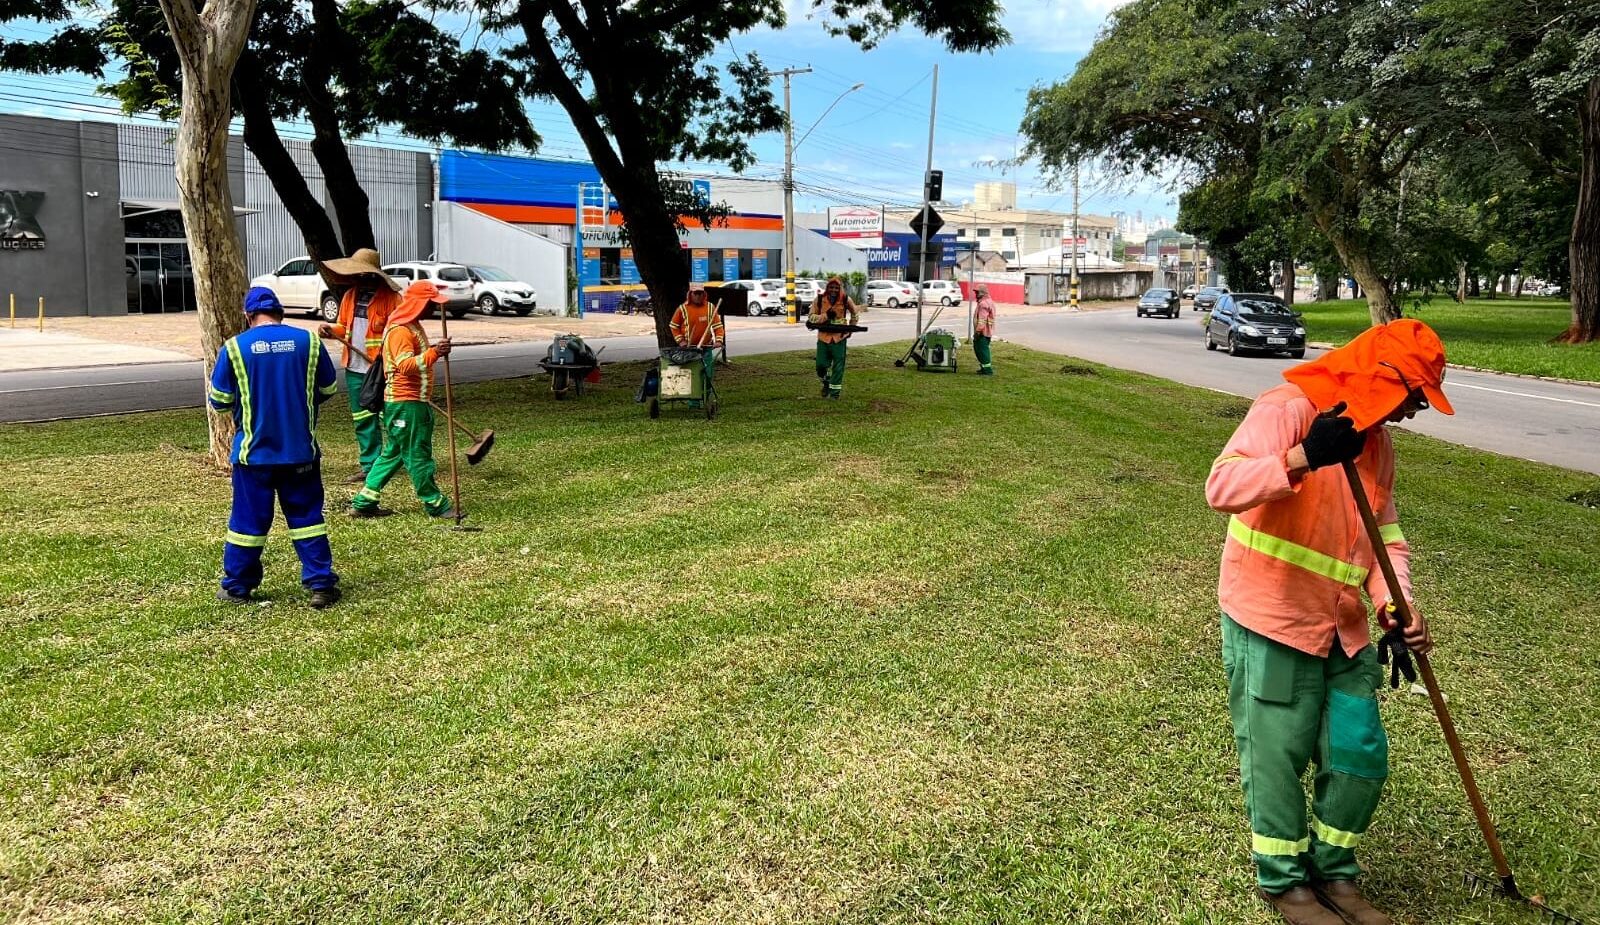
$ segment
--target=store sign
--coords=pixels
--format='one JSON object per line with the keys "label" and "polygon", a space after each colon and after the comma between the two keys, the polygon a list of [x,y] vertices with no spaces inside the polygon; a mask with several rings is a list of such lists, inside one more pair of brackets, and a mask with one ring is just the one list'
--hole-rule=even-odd
{"label": "store sign", "polygon": [[884,234],[883,213],[879,210],[866,207],[829,207],[828,212],[829,238],[859,249],[882,249]]}
{"label": "store sign", "polygon": [[46,193],[37,191],[0,190],[0,250],[44,250],[47,237],[36,218]]}

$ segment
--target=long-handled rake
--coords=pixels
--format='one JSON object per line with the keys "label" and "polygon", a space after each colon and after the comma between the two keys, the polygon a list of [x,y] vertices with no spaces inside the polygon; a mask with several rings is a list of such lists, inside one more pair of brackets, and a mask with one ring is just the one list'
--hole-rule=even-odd
{"label": "long-handled rake", "polygon": [[[1548,907],[1541,896],[1525,896],[1518,887],[1497,834],[1486,803],[1481,793],[1427,655],[1416,651],[1415,660],[1481,832],[1494,864],[1499,882],[1468,872],[1464,874],[1464,882],[1474,896],[1495,893],[1515,901],[1524,902],[1538,912],[1541,920],[1559,925],[1582,925],[1580,920]],[[1377,520],[1354,462],[1345,461],[1343,468],[1378,564],[1386,581],[1395,610],[1395,618],[1402,627],[1411,625],[1412,613],[1389,556]]]}
{"label": "long-handled rake", "polygon": [[430,405],[444,416],[451,425],[460,431],[473,441],[467,449],[465,456],[469,464],[474,466],[480,463],[488,454],[493,447],[496,437],[495,431],[491,429],[486,430],[480,434],[475,433],[457,420],[442,408],[430,401]]}
{"label": "long-handled rake", "polygon": [[[917,355],[917,348],[921,345],[926,334],[932,327],[947,306],[941,302],[927,321],[918,332],[905,356],[895,361],[895,367],[904,367],[907,362]],[[919,358],[917,366],[922,367],[923,363]]]}
{"label": "long-handled rake", "polygon": [[[447,428],[453,492],[453,513],[454,519],[453,530],[465,532],[474,532],[481,531],[481,527],[463,525],[464,515],[461,505],[459,472],[456,456],[456,441],[455,428]],[[445,411],[446,416],[454,424],[452,380],[451,376],[450,357],[447,353],[443,358],[446,406]],[[441,336],[448,341],[448,313],[440,310]]]}

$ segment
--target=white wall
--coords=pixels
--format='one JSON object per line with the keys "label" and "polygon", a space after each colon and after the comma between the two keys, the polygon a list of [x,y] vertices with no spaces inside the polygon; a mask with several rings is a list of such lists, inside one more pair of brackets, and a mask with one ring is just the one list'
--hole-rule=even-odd
{"label": "white wall", "polygon": [[[866,252],[835,241],[822,234],[803,228],[796,228],[796,272],[814,271],[838,274],[853,272],[867,273],[868,265]],[[781,268],[776,275],[781,275]]]}
{"label": "white wall", "polygon": [[484,215],[458,203],[438,201],[433,204],[438,216],[438,259],[497,267],[535,288],[540,311],[564,314],[569,300],[567,285],[571,254],[569,249],[521,227]]}

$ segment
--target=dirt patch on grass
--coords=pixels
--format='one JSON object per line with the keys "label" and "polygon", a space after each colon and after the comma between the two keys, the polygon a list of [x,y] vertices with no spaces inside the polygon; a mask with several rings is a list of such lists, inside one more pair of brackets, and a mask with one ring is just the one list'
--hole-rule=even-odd
{"label": "dirt patch on grass", "polygon": [[903,402],[880,399],[873,399],[868,404],[869,411],[875,414],[888,414],[898,412],[903,410],[908,406]]}
{"label": "dirt patch on grass", "polygon": [[1583,491],[1576,492],[1566,497],[1566,501],[1586,507],[1600,509],[1600,487]]}
{"label": "dirt patch on grass", "polygon": [[1063,375],[1087,377],[1095,377],[1099,376],[1099,371],[1092,367],[1086,365],[1073,363],[1069,363],[1060,367],[1059,373]]}

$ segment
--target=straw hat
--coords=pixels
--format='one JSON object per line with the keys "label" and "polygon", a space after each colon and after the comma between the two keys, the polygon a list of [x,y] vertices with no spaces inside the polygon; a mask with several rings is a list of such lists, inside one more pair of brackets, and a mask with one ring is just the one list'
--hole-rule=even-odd
{"label": "straw hat", "polygon": [[382,271],[380,254],[375,250],[366,248],[356,250],[351,257],[323,261],[322,265],[334,282],[345,285],[355,285],[362,276],[376,276],[396,293],[402,292],[401,285]]}

